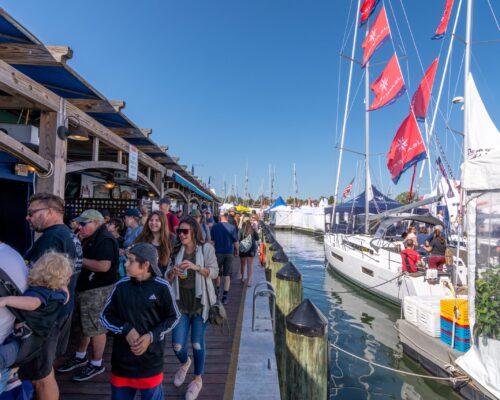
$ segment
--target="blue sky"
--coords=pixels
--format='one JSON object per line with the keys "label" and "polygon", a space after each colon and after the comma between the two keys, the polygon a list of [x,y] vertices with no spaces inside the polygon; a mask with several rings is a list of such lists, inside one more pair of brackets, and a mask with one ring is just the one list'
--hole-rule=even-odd
{"label": "blue sky", "polygon": [[[339,58],[349,11],[356,3],[349,0],[184,0],[117,1],[3,0],[3,8],[46,44],[71,46],[75,53],[69,64],[98,90],[110,99],[126,100],[125,114],[141,127],[152,128],[155,142],[169,146],[169,153],[181,157],[181,164],[194,165],[196,174],[206,181],[210,177],[219,194],[225,177],[228,191],[236,176],[239,195],[243,194],[242,184],[247,162],[249,167],[249,189],[254,198],[262,188],[268,192],[268,169],[270,163],[276,171],[276,193],[286,196],[293,191],[292,164],[296,163],[300,197],[329,195],[333,193],[338,154],[337,145],[345,98],[348,62]],[[372,59],[377,65],[370,70],[370,82],[377,78],[394,49],[398,52],[410,98],[423,75],[402,8],[403,4],[425,70],[444,46],[434,91],[436,95],[449,36],[439,42],[430,40],[441,17],[445,0],[423,0],[417,1],[385,0],[395,47],[388,41]],[[398,127],[408,113],[409,99],[405,94],[394,105],[371,113],[371,152],[375,155],[371,162],[372,180],[382,191],[394,194],[408,190],[411,173],[405,173],[397,187],[391,184],[385,157]],[[443,129],[445,124],[462,131],[461,113],[458,107],[449,106],[453,97],[464,94],[460,77],[463,46],[456,41],[451,66],[452,72],[445,86],[441,110],[444,117],[438,117],[437,132],[455,176],[458,176],[461,138]],[[478,44],[473,47],[472,69],[480,92],[495,122],[500,125],[498,110],[500,87],[497,70],[500,60],[499,44]],[[353,93],[357,92],[350,115],[345,147],[363,152],[364,128],[362,70],[354,66]],[[498,40],[500,35],[488,4],[500,19],[500,4],[494,0],[477,0],[474,18],[474,41]],[[340,191],[355,176],[360,155],[345,154]],[[356,59],[360,58],[363,29],[359,32]],[[350,54],[353,39],[351,34],[342,52]],[[457,34],[464,37],[463,20]],[[456,9],[455,5],[449,28],[450,32]],[[422,186],[428,188],[428,178],[424,178]],[[347,28],[352,29],[352,17]]]}

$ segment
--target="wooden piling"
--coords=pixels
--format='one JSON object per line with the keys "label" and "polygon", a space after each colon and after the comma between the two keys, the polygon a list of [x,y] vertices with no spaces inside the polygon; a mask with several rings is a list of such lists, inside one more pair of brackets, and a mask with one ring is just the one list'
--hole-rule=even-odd
{"label": "wooden piling", "polygon": [[288,258],[282,248],[281,248],[275,252],[272,256],[271,258],[270,277],[270,281],[272,285],[276,288],[276,273],[288,262]]}
{"label": "wooden piling", "polygon": [[275,350],[279,377],[280,389],[280,393],[285,393],[286,383],[287,353],[286,340],[286,330],[285,317],[296,307],[302,302],[302,276],[292,262],[287,262],[276,274],[276,312],[275,335]]}
{"label": "wooden piling", "polygon": [[269,248],[269,250],[266,257],[266,278],[270,283],[271,281],[271,270],[273,267],[273,263],[272,258],[277,251],[282,249],[278,242],[274,241],[275,242],[272,242]]}
{"label": "wooden piling", "polygon": [[286,342],[288,353],[288,362],[286,368],[286,388],[283,398],[287,400],[298,399],[308,399],[323,400],[327,399],[328,367],[328,321],[318,308],[308,299],[304,299],[286,318]]}

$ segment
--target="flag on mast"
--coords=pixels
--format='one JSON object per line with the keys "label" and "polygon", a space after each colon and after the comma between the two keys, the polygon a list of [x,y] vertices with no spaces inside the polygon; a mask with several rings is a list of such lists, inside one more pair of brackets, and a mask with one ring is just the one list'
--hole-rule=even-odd
{"label": "flag on mast", "polygon": [[375,94],[375,98],[368,111],[376,110],[392,103],[405,92],[405,86],[404,81],[396,54],[395,53],[381,74],[371,85],[371,89]]}
{"label": "flag on mast", "polygon": [[420,161],[426,158],[426,150],[414,113],[410,112],[408,116],[403,122],[399,128],[392,142],[391,147],[387,156],[388,161],[387,166],[391,174],[394,184],[397,184],[401,175],[409,168]]}
{"label": "flag on mast", "polygon": [[362,26],[367,21],[370,16],[374,11],[379,1],[380,0],[364,0],[363,4],[361,6],[360,11],[361,15],[360,20],[360,26]]}
{"label": "flag on mast", "polygon": [[342,193],[342,195],[343,199],[349,198],[348,197],[352,189],[353,184],[354,180],[354,177],[350,182],[345,188]]}
{"label": "flag on mast", "polygon": [[440,39],[444,37],[450,17],[453,4],[453,0],[446,0],[446,3],[443,15],[440,21],[440,23],[432,39]]}
{"label": "flag on mast", "polygon": [[426,72],[419,86],[413,96],[411,103],[411,108],[413,111],[417,120],[420,121],[426,120],[425,119],[428,107],[430,97],[438,64],[439,58],[436,58]]}
{"label": "flag on mast", "polygon": [[364,49],[362,67],[365,67],[366,64],[370,59],[374,53],[385,41],[390,35],[390,29],[388,23],[386,12],[383,5],[379,14],[376,19],[374,24],[365,38],[362,44],[362,48]]}

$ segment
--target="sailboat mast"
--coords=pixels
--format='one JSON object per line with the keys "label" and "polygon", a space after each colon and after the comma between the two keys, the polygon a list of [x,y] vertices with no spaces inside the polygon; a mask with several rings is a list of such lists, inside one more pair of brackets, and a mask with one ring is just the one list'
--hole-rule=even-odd
{"label": "sailboat mast", "polygon": [[[358,23],[356,19],[355,25],[351,56],[348,82],[345,106],[342,129],[341,139],[338,163],[336,178],[335,188],[334,193],[333,205],[330,223],[332,227],[335,216],[335,211],[338,200],[338,194],[340,182],[340,174],[342,162],[344,146],[345,135],[347,122],[347,118],[349,109],[349,103],[353,70],[354,64],[354,59],[355,51],[358,29]],[[356,16],[359,15],[361,0],[358,0]]]}
{"label": "sailboat mast", "polygon": [[294,188],[293,203],[294,209],[296,206],[296,200],[298,193],[297,181],[296,174],[296,167],[294,162],[293,164],[293,172]]}
{"label": "sailboat mast", "polygon": [[[371,185],[371,181],[369,177],[369,110],[369,92],[370,88],[369,81],[369,62],[367,62],[365,68],[365,216],[364,220],[365,230],[364,228],[365,234],[369,233],[368,215],[369,211],[369,205],[370,197],[369,195],[372,191]],[[368,20],[366,23],[366,32],[365,36],[367,36],[369,32]]]}
{"label": "sailboat mast", "polygon": [[468,0],[467,3],[466,28],[465,47],[464,74],[464,142],[464,153],[463,158],[464,164],[464,168],[466,167],[467,153],[467,140],[469,132],[468,133],[469,128],[468,123],[470,106],[469,102],[468,83],[470,71],[471,41],[472,31],[472,14],[473,0]]}

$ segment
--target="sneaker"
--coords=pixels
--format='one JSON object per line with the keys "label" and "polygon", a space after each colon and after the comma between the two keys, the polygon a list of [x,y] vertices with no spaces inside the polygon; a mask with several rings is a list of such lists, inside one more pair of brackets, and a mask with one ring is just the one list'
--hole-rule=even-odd
{"label": "sneaker", "polygon": [[68,372],[85,365],[88,363],[88,359],[86,357],[82,358],[79,358],[74,355],[74,356],[65,363],[55,370],[59,373],[64,373]]}
{"label": "sneaker", "polygon": [[185,400],[196,400],[202,388],[202,383],[198,382],[194,379],[189,385],[185,395]]}
{"label": "sneaker", "polygon": [[222,300],[222,304],[225,305],[227,304],[228,300],[227,295],[223,295]]}
{"label": "sneaker", "polygon": [[182,365],[178,370],[175,375],[174,380],[174,386],[176,387],[180,387],[184,383],[186,375],[188,371],[191,364],[191,359],[188,357],[187,365]]}
{"label": "sneaker", "polygon": [[75,381],[80,382],[88,380],[97,375],[102,373],[106,370],[105,369],[104,365],[100,366],[100,367],[92,365],[89,361],[79,374],[73,377],[72,380]]}

